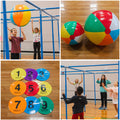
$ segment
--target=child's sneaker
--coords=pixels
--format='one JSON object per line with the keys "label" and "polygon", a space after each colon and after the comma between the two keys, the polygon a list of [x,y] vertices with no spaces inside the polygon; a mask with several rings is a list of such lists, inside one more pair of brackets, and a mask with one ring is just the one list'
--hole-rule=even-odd
{"label": "child's sneaker", "polygon": [[104,107],[104,110],[107,110],[107,107]]}
{"label": "child's sneaker", "polygon": [[103,110],[104,108],[102,106],[98,109],[100,110]]}
{"label": "child's sneaker", "polygon": [[118,118],[118,113],[116,116],[115,114],[115,118]]}

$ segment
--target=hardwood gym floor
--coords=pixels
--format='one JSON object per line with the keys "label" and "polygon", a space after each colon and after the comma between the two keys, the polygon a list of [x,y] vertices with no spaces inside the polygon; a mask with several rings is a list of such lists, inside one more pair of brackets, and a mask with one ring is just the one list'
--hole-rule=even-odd
{"label": "hardwood gym floor", "polygon": [[[57,61],[28,61],[30,62],[26,61],[2,61],[1,64],[1,118],[4,119],[26,119],[30,120],[37,119],[58,119],[59,117],[59,62]],[[41,114],[37,112],[36,114],[31,115],[25,114],[27,113],[15,114],[11,113],[8,108],[8,103],[11,98],[15,97],[15,96],[11,94],[9,88],[10,90],[10,84],[14,82],[15,82],[11,77],[10,72],[14,69],[19,67],[24,69],[31,68],[36,69],[40,68],[44,68],[48,70],[50,73],[50,78],[46,81],[49,82],[51,84],[52,88],[52,92],[51,94],[46,97],[48,97],[52,100],[54,104],[54,108],[53,112],[47,115],[41,115]],[[24,93],[22,96],[23,98],[27,97]],[[40,97],[39,95],[35,95],[35,97],[39,98]],[[28,82],[24,80],[23,80],[23,82]]]}
{"label": "hardwood gym floor", "polygon": [[[93,11],[100,10],[108,10],[112,12],[118,17],[119,17],[119,1],[62,1],[61,4],[62,8],[61,9],[61,27],[65,22],[72,21],[76,21],[78,22],[84,27],[85,22],[87,18]],[[61,40],[61,58],[64,59],[118,59],[119,57],[119,39],[118,39],[112,44],[108,46],[104,47],[97,46],[92,43],[85,37],[81,43],[81,44],[74,47],[72,47],[64,43],[65,42]]]}
{"label": "hardwood gym floor", "polygon": [[[114,120],[118,118],[113,117],[117,114],[112,103],[108,102],[108,109],[106,110],[101,110],[97,109],[100,107],[100,102],[97,101],[97,105],[95,106],[93,101],[88,101],[88,104],[86,106],[86,112],[84,112],[84,118],[87,119],[114,119]],[[61,119],[65,119],[65,104],[63,100],[61,102]],[[73,104],[68,104],[68,109],[67,107],[68,113],[68,119],[71,119],[72,117],[72,108]]]}

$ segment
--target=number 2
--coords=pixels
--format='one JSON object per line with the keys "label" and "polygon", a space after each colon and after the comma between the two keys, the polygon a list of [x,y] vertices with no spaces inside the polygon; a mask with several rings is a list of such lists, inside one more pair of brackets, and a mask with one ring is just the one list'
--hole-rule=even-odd
{"label": "number 2", "polygon": [[31,71],[27,72],[29,73],[28,76],[31,77],[32,77],[33,72]]}

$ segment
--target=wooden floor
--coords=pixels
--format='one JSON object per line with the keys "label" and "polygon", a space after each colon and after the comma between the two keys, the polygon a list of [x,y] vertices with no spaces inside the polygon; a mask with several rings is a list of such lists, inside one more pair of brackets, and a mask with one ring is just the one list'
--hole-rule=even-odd
{"label": "wooden floor", "polygon": [[[33,54],[21,54],[21,59],[33,59]],[[43,59],[53,59],[53,56],[43,56]],[[59,56],[55,56],[55,59],[59,59]],[[3,53],[1,56],[1,59],[3,59]],[[36,60],[38,60],[37,58]]]}
{"label": "wooden floor", "polygon": [[[93,101],[88,101],[88,104],[86,106],[86,112],[84,112],[84,118],[87,119],[115,119],[113,120],[118,119],[113,117],[117,114],[115,111],[114,107],[112,103],[108,103],[108,109],[106,110],[101,110],[97,109],[100,107],[100,102],[97,102],[97,105],[95,106]],[[61,106],[61,119],[65,119],[65,104],[63,100],[62,99]],[[69,104],[67,109],[68,111],[68,119],[71,119],[72,117],[72,108],[73,104]]]}
{"label": "wooden floor", "polygon": [[[1,97],[1,118],[4,119],[22,119],[37,120],[39,118],[40,120],[43,119],[58,119],[59,117],[59,62],[55,61],[37,61],[33,62],[33,61],[15,61],[14,62],[8,61],[2,61],[1,64]],[[15,96],[11,94],[9,88],[10,90],[10,84],[14,82],[11,77],[10,74],[13,69],[17,68],[19,67],[24,69],[31,68],[37,69],[39,68],[43,68],[47,69],[50,73],[50,78],[46,81],[49,82],[51,84],[52,88],[52,93],[48,96],[54,103],[54,108],[53,112],[48,115],[42,115],[39,113],[37,113],[33,115],[29,115],[25,113],[19,114],[14,114],[9,111],[8,107],[8,103],[10,99],[14,97]],[[24,97],[28,97],[25,94],[21,96]],[[39,98],[41,96],[37,95],[35,97]],[[22,81],[26,82],[25,80]]]}
{"label": "wooden floor", "polygon": [[[61,27],[65,22],[72,21],[76,21],[78,22],[84,27],[85,22],[87,18],[93,11],[100,10],[108,10],[112,12],[118,17],[119,17],[119,2],[117,1],[62,1],[61,4],[62,4],[61,13]],[[84,38],[82,42],[82,43],[76,46],[72,47],[64,43],[64,41],[61,41],[61,58],[64,59],[118,59],[119,57],[119,39],[117,39],[114,43],[110,45],[105,47],[101,47],[97,46],[92,43],[85,37]]]}

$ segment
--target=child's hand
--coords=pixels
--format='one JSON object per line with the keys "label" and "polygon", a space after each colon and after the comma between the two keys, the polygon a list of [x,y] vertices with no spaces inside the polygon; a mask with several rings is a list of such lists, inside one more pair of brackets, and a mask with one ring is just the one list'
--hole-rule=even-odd
{"label": "child's hand", "polygon": [[40,24],[40,20],[39,18],[39,22]]}
{"label": "child's hand", "polygon": [[99,77],[97,80],[99,81]]}
{"label": "child's hand", "polygon": [[67,80],[69,80],[69,77],[67,77]]}
{"label": "child's hand", "polygon": [[103,88],[105,86],[103,82],[102,84]]}
{"label": "child's hand", "polygon": [[88,96],[86,95],[85,95],[86,97]]}
{"label": "child's hand", "polygon": [[33,19],[32,18],[31,23],[33,23]]}

